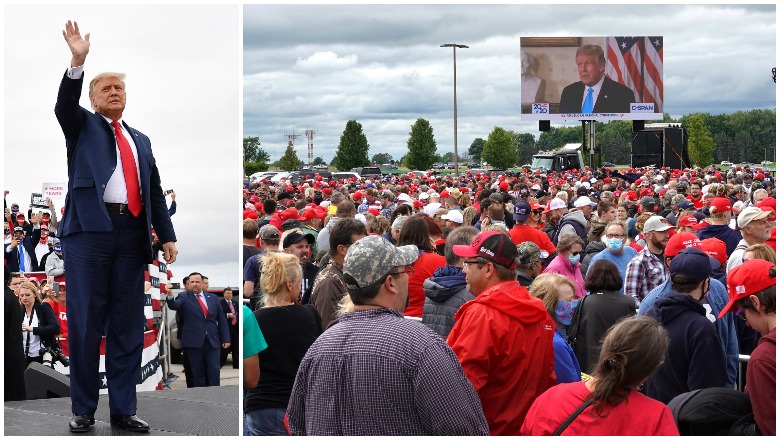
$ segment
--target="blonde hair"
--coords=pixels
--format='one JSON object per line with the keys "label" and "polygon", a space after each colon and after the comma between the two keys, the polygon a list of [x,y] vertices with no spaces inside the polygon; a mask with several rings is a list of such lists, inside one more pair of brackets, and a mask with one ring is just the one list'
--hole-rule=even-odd
{"label": "blonde hair", "polygon": [[463,221],[462,225],[471,225],[474,218],[477,214],[478,213],[476,209],[471,206],[469,206],[463,210]]}
{"label": "blonde hair", "polygon": [[263,307],[271,307],[289,305],[289,300],[285,295],[286,282],[300,283],[303,277],[302,269],[298,258],[294,255],[281,252],[270,252],[262,257],[262,267],[260,281],[262,292],[262,301]]}
{"label": "blonde hair", "polygon": [[567,277],[553,272],[549,272],[538,275],[529,287],[529,293],[533,296],[542,300],[550,316],[555,320],[556,315],[555,311],[558,299],[558,287],[562,284],[568,285],[576,295],[576,288],[573,282]]}
{"label": "blonde hair", "polygon": [[[41,302],[40,292],[39,294],[38,288],[35,284],[29,281],[27,281],[22,283],[19,287],[19,294],[21,295],[21,289],[26,289],[30,290],[35,298],[35,301],[40,302]],[[21,305],[21,297],[19,299]]]}
{"label": "blonde hair", "polygon": [[123,89],[125,86],[124,80],[126,76],[124,73],[116,72],[104,72],[97,75],[90,81],[89,86],[89,96],[90,98],[94,96],[95,89],[96,83],[103,79],[108,78],[118,78],[122,83]]}

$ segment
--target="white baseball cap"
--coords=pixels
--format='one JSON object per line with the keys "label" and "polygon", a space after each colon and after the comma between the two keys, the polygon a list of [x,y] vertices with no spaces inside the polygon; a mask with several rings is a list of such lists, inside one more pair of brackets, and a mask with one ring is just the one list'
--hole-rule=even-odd
{"label": "white baseball cap", "polygon": [[463,217],[462,213],[458,210],[452,209],[454,210],[447,211],[449,212],[441,217],[441,218],[445,220],[449,220],[456,223],[461,224],[463,223]]}

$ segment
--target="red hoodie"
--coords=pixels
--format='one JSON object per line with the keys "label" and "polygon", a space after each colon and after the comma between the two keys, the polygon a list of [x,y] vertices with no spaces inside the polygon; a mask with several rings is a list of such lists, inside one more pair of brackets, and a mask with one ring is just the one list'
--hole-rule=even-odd
{"label": "red hoodie", "polygon": [[447,340],[460,361],[465,373],[478,393],[492,435],[518,435],[527,412],[536,398],[549,388],[555,385],[553,341],[555,326],[541,300],[531,297],[527,289],[515,281],[508,281],[493,286],[485,290],[475,299],[463,305],[455,315],[456,322]]}

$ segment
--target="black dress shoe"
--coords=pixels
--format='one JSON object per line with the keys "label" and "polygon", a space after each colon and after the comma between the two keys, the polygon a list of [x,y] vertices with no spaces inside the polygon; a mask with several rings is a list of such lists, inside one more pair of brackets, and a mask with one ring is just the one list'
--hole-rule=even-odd
{"label": "black dress shoe", "polygon": [[95,424],[94,415],[73,415],[73,416],[69,423],[70,431],[78,433],[79,432],[87,432],[90,430],[90,426]]}
{"label": "black dress shoe", "polygon": [[128,431],[137,432],[149,432],[149,425],[144,421],[139,418],[135,415],[131,416],[110,416],[110,422],[111,426],[120,429]]}

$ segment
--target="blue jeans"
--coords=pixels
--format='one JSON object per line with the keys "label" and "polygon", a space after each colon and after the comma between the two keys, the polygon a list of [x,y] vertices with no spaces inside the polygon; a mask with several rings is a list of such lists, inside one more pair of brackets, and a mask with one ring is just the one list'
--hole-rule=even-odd
{"label": "blue jeans", "polygon": [[286,408],[267,408],[250,411],[245,413],[244,432],[244,436],[285,436],[289,435],[284,425],[284,419]]}

